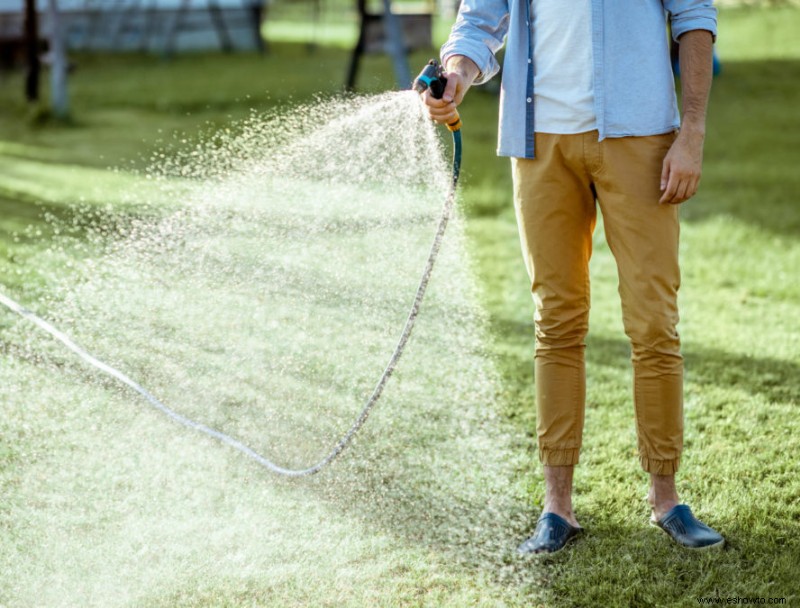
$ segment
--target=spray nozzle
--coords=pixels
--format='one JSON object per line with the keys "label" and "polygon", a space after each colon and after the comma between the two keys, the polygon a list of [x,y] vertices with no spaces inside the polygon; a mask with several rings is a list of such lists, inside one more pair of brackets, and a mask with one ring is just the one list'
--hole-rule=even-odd
{"label": "spray nozzle", "polygon": [[[434,98],[441,99],[445,90],[447,79],[443,74],[444,70],[440,63],[435,59],[431,59],[414,81],[412,86],[414,90],[421,94],[428,90]],[[455,119],[447,124],[447,128],[453,132],[458,131],[461,127],[461,121],[457,111]]]}
{"label": "spray nozzle", "polygon": [[441,99],[444,92],[447,80],[443,75],[443,68],[436,59],[431,59],[414,81],[413,86],[414,90],[421,94],[426,90],[430,90],[432,96],[437,99]]}

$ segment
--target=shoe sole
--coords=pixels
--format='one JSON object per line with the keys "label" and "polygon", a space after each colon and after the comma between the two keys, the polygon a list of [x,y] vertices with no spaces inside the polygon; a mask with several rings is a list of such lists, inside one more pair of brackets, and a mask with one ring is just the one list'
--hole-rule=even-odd
{"label": "shoe sole", "polygon": [[661,531],[669,537],[677,546],[694,551],[699,551],[714,550],[722,548],[726,542],[724,538],[719,542],[700,547],[693,547],[681,544],[676,540],[654,520],[650,519],[649,521],[649,525]]}

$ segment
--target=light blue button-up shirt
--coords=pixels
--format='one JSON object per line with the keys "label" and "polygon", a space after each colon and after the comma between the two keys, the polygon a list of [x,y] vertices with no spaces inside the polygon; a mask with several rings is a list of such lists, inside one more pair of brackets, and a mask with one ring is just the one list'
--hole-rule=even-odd
{"label": "light blue button-up shirt", "polygon": [[[716,37],[716,11],[711,0],[592,0],[592,37],[594,100],[599,138],[652,135],[669,132],[679,127],[680,121],[666,34],[666,19],[669,14],[674,39],[691,30],[708,30]],[[463,55],[473,60],[482,72],[474,84],[486,82],[500,70],[495,54],[505,42],[506,47],[501,84],[498,155],[533,159],[535,123],[533,96],[534,71],[530,0],[462,0],[458,17],[448,40],[441,49],[442,62],[452,55]],[[569,3],[564,1],[564,10],[569,10]]]}

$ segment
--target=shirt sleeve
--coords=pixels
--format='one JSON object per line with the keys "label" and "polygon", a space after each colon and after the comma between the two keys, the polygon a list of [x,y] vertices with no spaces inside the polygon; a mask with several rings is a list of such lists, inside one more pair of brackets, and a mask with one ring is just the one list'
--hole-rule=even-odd
{"label": "shirt sleeve", "polygon": [[472,60],[480,69],[480,74],[474,84],[481,84],[491,79],[501,69],[494,54],[503,46],[509,25],[509,17],[508,0],[462,0],[456,20],[447,42],[442,46],[440,54],[443,66],[448,58],[455,55],[463,55]]}
{"label": "shirt sleeve", "polygon": [[663,0],[664,7],[669,12],[673,38],[676,42],[682,34],[694,30],[705,30],[711,33],[714,41],[716,41],[717,31],[717,11],[713,4],[712,0]]}

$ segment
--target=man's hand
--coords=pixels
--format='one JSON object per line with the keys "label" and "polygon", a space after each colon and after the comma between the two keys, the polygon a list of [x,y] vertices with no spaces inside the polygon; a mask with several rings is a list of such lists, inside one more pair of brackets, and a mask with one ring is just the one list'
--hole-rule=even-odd
{"label": "man's hand", "polygon": [[658,203],[679,204],[689,199],[696,193],[701,176],[703,155],[704,133],[689,127],[681,130],[678,136],[664,159],[660,187],[663,193]]}
{"label": "man's hand", "polygon": [[664,159],[661,180],[662,196],[659,203],[679,204],[691,198],[697,190],[701,175],[705,129],[706,110],[712,79],[712,33],[702,30],[694,30],[684,33],[679,40],[679,54],[681,77],[683,119],[681,131]]}
{"label": "man's hand", "polygon": [[443,75],[448,79],[442,99],[435,99],[427,89],[423,94],[423,101],[427,107],[429,116],[438,123],[449,123],[456,119],[457,115],[456,107],[461,103],[467,91],[481,71],[474,62],[465,56],[456,55],[449,58]]}

